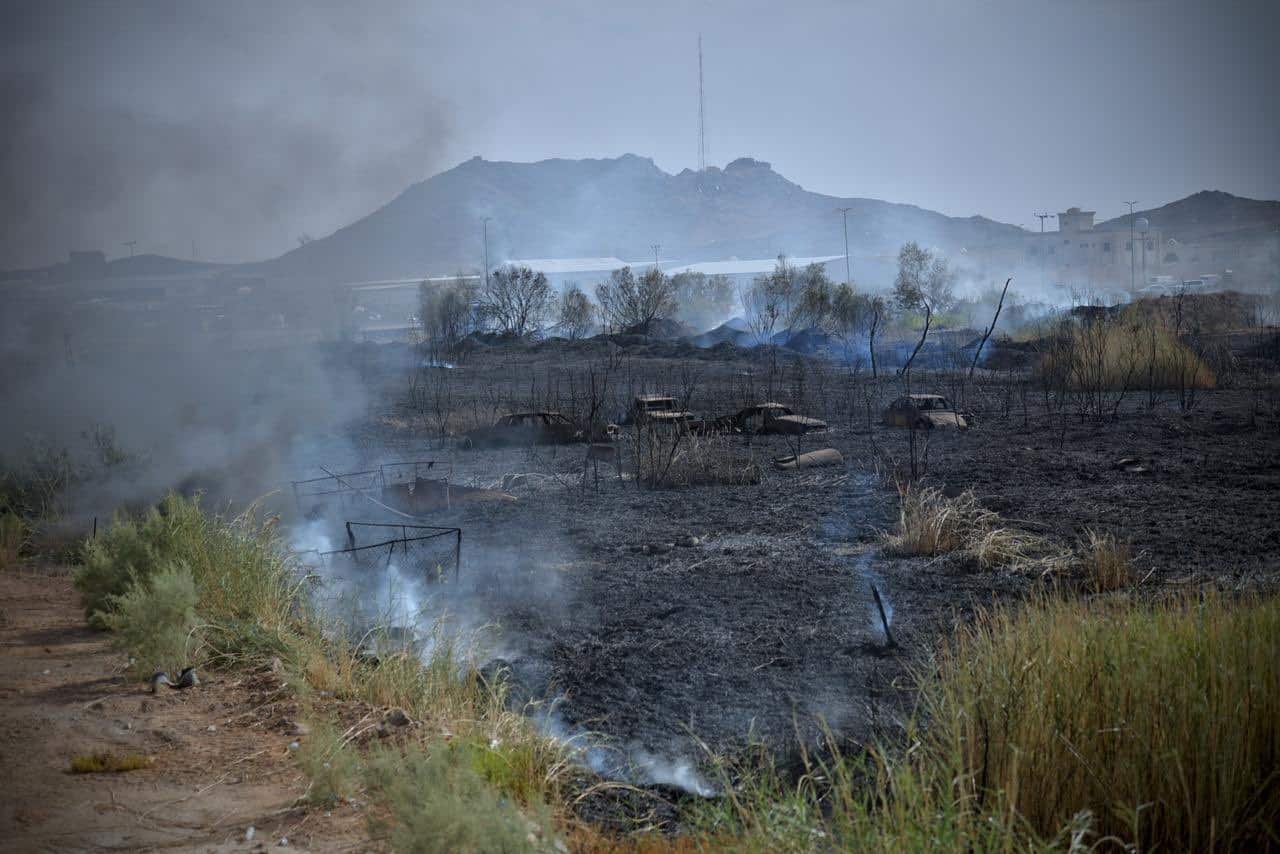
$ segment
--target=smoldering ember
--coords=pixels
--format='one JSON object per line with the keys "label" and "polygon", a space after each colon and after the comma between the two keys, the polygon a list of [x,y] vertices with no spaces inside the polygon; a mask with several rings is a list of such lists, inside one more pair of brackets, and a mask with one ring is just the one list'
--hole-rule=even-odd
{"label": "smoldering ember", "polygon": [[5,220],[0,261],[0,761],[9,774],[0,811],[3,850],[701,851],[1280,850],[1280,203],[1277,9],[1261,1],[977,2],[552,4],[40,4],[21,0],[4,9]]}

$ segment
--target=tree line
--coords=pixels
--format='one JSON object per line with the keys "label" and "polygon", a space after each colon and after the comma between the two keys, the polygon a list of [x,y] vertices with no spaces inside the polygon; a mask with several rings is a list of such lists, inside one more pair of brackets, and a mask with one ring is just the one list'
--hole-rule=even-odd
{"label": "tree line", "polygon": [[954,274],[941,254],[912,242],[901,247],[893,290],[886,296],[861,291],[852,282],[834,283],[820,263],[797,267],[780,255],[772,271],[735,290],[728,276],[686,272],[670,275],[655,266],[638,272],[628,266],[612,271],[608,279],[593,286],[594,300],[574,282],[557,294],[544,273],[525,266],[508,265],[494,270],[482,284],[462,278],[441,287],[422,284],[420,292],[420,325],[425,339],[450,352],[467,334],[488,329],[510,339],[528,337],[551,323],[558,334],[570,339],[583,338],[597,328],[608,333],[649,334],[659,320],[680,320],[700,329],[741,310],[748,330],[758,344],[774,348],[791,344],[798,335],[816,333],[841,343],[851,361],[865,344],[873,375],[877,373],[876,338],[891,320],[916,317],[922,331],[907,363],[907,369],[924,344],[937,316],[955,306]]}

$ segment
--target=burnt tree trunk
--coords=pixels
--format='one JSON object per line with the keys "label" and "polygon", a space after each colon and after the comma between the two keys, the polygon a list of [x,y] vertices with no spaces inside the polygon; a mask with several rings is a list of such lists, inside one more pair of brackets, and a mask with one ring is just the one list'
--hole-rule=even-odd
{"label": "burnt tree trunk", "polygon": [[932,311],[930,303],[925,302],[925,308],[926,312],[925,319],[925,324],[920,338],[912,353],[903,367],[902,372],[906,379],[908,393],[910,390],[910,369],[914,360],[925,342],[931,326]]}
{"label": "burnt tree trunk", "polygon": [[981,339],[976,349],[973,361],[969,370],[969,377],[972,378],[980,357],[982,351],[985,345],[997,324],[1006,294],[1011,281],[1011,277],[1006,280],[1005,285],[1003,289],[994,315],[990,325],[986,330]]}

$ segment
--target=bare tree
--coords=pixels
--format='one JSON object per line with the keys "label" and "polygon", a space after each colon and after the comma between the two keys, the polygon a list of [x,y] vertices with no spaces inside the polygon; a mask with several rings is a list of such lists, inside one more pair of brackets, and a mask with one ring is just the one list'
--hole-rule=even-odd
{"label": "bare tree", "polygon": [[954,275],[944,259],[912,241],[904,245],[899,252],[899,268],[894,287],[894,300],[902,310],[923,312],[924,322],[921,337],[902,369],[909,387],[910,367],[926,340],[935,314],[950,307],[954,301],[953,289]]}
{"label": "bare tree", "polygon": [[734,290],[730,279],[723,275],[708,275],[696,272],[682,272],[671,277],[679,307],[678,318],[700,329],[704,329],[715,323],[722,321],[732,313],[736,305]]}
{"label": "bare tree", "polygon": [[424,346],[430,358],[436,361],[441,355],[455,356],[462,339],[476,329],[475,311],[477,296],[477,286],[459,275],[453,282],[437,285],[425,281],[419,285],[419,303],[418,324],[421,330]]}
{"label": "bare tree", "polygon": [[585,293],[574,285],[563,292],[557,307],[557,320],[561,330],[571,341],[585,336],[590,330],[593,322],[594,307]]}
{"label": "bare tree", "polygon": [[496,326],[503,334],[519,337],[524,337],[536,331],[549,312],[552,300],[552,291],[545,274],[525,266],[510,265],[494,271],[480,292],[479,305],[482,316]]}
{"label": "bare tree", "polygon": [[596,285],[596,297],[607,326],[623,331],[647,334],[654,319],[674,317],[679,307],[673,280],[656,267],[650,268],[637,278],[629,266],[612,271],[609,281]]}

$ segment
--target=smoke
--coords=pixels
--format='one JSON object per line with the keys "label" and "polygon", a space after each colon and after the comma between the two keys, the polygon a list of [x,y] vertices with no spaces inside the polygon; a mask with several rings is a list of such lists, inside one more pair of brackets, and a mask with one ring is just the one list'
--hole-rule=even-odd
{"label": "smoke", "polygon": [[[122,504],[153,501],[170,488],[204,492],[210,504],[251,501],[281,489],[309,459],[356,456],[345,427],[367,408],[365,390],[340,347],[302,346],[245,352],[191,339],[181,346],[165,344],[162,332],[155,341],[133,341],[133,346],[62,355],[1,350],[0,391],[8,409],[0,424],[0,454],[18,466],[43,451],[67,454],[69,464],[82,471],[65,503],[74,514],[108,516]],[[79,331],[69,326],[73,342]]]}
{"label": "smoke", "polygon": [[[8,120],[0,151],[0,186],[7,205],[0,243],[0,268],[37,265],[65,259],[67,250],[97,248],[120,255],[123,241],[137,240],[137,250],[189,258],[193,249],[203,260],[246,260],[285,252],[304,233],[319,237],[366,213],[432,172],[448,135],[448,112],[428,71],[433,39],[385,4],[374,14],[353,7],[295,2],[182,4],[148,0],[129,4],[8,4],[0,47],[0,104]],[[398,61],[370,62],[370,45],[380,57],[395,56]]]}

